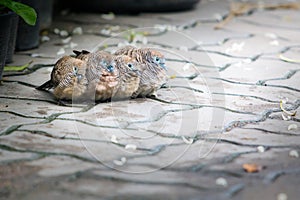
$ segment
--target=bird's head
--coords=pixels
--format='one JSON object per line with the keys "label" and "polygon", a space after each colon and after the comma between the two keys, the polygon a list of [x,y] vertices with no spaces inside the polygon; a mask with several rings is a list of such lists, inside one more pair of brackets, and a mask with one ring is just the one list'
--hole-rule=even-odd
{"label": "bird's head", "polygon": [[121,74],[132,76],[138,75],[139,73],[138,67],[138,63],[134,59],[129,56],[125,55],[117,55],[115,59],[118,70]]}
{"label": "bird's head", "polygon": [[116,64],[114,60],[112,55],[107,52],[101,51],[97,52],[96,53],[100,59],[100,63],[99,63],[102,68],[106,70],[110,73],[114,73],[115,71],[115,66]]}
{"label": "bird's head", "polygon": [[150,58],[149,58],[151,63],[157,64],[159,66],[166,70],[165,58],[164,58],[163,54],[158,51],[154,50],[150,49],[152,50],[149,50]]}
{"label": "bird's head", "polygon": [[128,56],[124,55],[121,57],[121,61],[129,71],[138,71],[137,64],[137,62],[132,58]]}
{"label": "bird's head", "polygon": [[113,73],[115,70],[115,63],[114,61],[109,59],[103,58],[100,62],[101,67],[107,70],[108,72]]}
{"label": "bird's head", "polygon": [[72,75],[77,78],[77,81],[80,82],[84,79],[85,75],[86,65],[85,67],[85,62],[79,59],[74,58],[74,59],[71,66],[72,66],[71,71],[72,69]]}

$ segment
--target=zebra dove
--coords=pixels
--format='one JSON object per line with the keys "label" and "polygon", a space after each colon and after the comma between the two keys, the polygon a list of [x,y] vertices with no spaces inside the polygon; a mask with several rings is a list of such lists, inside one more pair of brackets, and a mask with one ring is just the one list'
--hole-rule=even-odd
{"label": "zebra dove", "polygon": [[84,93],[85,93],[87,88],[88,82],[86,78],[86,67],[85,62],[79,59],[74,58],[70,56],[64,56],[57,61],[52,71],[51,75],[51,79],[40,86],[36,88],[40,90],[53,88],[53,93],[56,98],[62,100],[77,100],[82,98]]}
{"label": "zebra dove", "polygon": [[116,67],[117,68],[119,72],[118,77],[118,84],[115,88],[112,99],[127,99],[131,97],[132,97],[133,93],[138,89],[140,81],[139,74],[137,67],[137,63],[138,64],[135,60],[128,56],[124,55],[120,55],[115,57]]}
{"label": "zebra dove", "polygon": [[102,51],[96,51],[98,52],[88,53],[86,60],[87,68],[86,75],[88,82],[89,80],[88,90],[87,94],[91,97],[90,98],[96,101],[105,101],[112,98],[113,93],[115,88],[118,84],[118,76],[119,72],[117,68],[115,63],[114,56],[106,52]]}

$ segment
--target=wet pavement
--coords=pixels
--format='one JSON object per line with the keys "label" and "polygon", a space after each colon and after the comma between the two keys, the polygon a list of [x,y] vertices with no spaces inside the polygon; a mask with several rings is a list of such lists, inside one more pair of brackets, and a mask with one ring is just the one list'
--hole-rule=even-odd
{"label": "wet pavement", "polygon": [[[5,72],[0,91],[0,181],[0,199],[266,199],[291,200],[300,198],[299,186],[300,164],[299,160],[300,142],[300,35],[300,10],[282,8],[262,9],[263,5],[279,5],[274,1],[259,3],[258,9],[251,9],[243,15],[235,17],[218,30],[214,27],[229,15],[229,3],[225,1],[214,1],[202,0],[194,10],[175,13],[145,13],[138,16],[66,13],[54,19],[50,32],[38,49],[16,53],[13,65],[22,65],[33,61],[26,70],[19,72]],[[94,51],[100,49],[112,52],[129,43],[139,46],[146,46],[160,49],[167,58],[169,81],[159,92],[156,99],[143,98],[94,104],[84,102],[78,103],[66,102],[60,106],[51,93],[36,90],[35,87],[48,80],[54,63],[62,56],[72,54],[73,49]]]}

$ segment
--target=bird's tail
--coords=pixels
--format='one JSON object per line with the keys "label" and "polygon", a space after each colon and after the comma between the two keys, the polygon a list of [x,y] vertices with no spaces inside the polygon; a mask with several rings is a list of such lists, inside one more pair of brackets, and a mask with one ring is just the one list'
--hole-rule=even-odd
{"label": "bird's tail", "polygon": [[89,51],[85,50],[80,51],[76,50],[73,50],[73,52],[75,55],[75,57],[78,57],[80,55],[86,55],[90,53]]}
{"label": "bird's tail", "polygon": [[73,54],[74,53],[76,57],[81,54],[81,51],[75,50],[73,50]]}
{"label": "bird's tail", "polygon": [[50,80],[46,82],[40,86],[36,87],[37,90],[44,90],[53,88],[53,84],[51,80]]}

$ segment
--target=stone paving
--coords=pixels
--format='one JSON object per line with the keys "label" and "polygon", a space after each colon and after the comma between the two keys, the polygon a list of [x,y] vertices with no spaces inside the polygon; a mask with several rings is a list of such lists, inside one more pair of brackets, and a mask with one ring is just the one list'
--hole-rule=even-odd
{"label": "stone paving", "polygon": [[[55,18],[49,35],[50,41],[42,43],[38,49],[16,53],[13,65],[23,65],[33,60],[32,64],[23,72],[5,72],[0,90],[0,128],[0,199],[267,199],[290,200],[299,199],[300,169],[299,155],[300,147],[300,55],[300,10],[282,9],[267,10],[258,9],[241,16],[236,17],[219,30],[214,29],[215,25],[226,17],[229,11],[229,2],[202,0],[195,10],[176,13],[146,13],[135,16],[68,13]],[[166,56],[170,81],[158,91],[158,97],[153,99],[138,99],[94,104],[66,102],[60,106],[50,93],[38,91],[34,88],[48,80],[53,65],[60,56],[72,54],[72,49],[85,49],[90,50],[103,49],[111,52],[128,43],[159,48]],[[55,28],[68,31],[72,36],[69,40],[54,33]],[[256,164],[253,174],[244,164]],[[284,1],[270,1],[266,3],[278,4]],[[72,33],[76,27],[82,27],[83,33],[78,29]]]}

